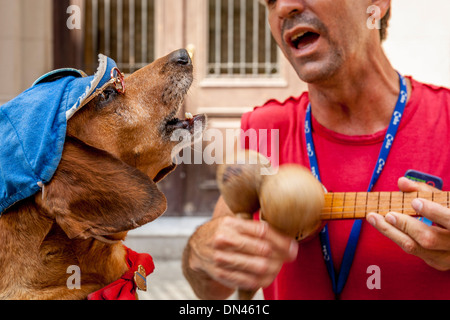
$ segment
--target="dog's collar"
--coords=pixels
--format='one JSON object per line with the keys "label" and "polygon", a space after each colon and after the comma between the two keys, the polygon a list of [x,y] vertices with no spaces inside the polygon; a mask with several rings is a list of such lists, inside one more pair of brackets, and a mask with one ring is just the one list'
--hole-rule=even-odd
{"label": "dog's collar", "polygon": [[129,270],[119,279],[110,284],[104,288],[88,295],[88,300],[137,300],[137,290],[146,291],[147,286],[146,277],[153,272],[155,268],[152,257],[148,254],[139,254],[126,247],[126,260]]}

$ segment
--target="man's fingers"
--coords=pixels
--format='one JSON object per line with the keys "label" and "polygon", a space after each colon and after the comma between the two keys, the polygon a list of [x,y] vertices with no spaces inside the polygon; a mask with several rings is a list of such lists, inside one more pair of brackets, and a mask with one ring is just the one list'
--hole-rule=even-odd
{"label": "man's fingers", "polygon": [[[369,213],[367,217],[367,221],[372,224],[375,228],[402,248],[406,253],[414,255],[424,260],[430,266],[438,270],[444,271],[449,270],[450,256],[447,251],[450,237],[448,230],[433,226],[429,227],[416,219],[409,216],[396,213],[390,213],[384,217],[375,213]],[[415,227],[425,228],[429,231],[433,231],[436,233],[419,233],[414,231]],[[416,239],[404,232],[409,232],[415,234]],[[442,233],[447,233],[441,239]],[[440,241],[445,237],[446,241]],[[447,248],[442,250],[442,248]]]}
{"label": "man's fingers", "polygon": [[447,204],[442,205],[438,203],[423,199],[415,199],[411,202],[413,207],[418,214],[434,222],[439,225],[443,226],[445,229],[450,230],[450,209],[446,207]]}
{"label": "man's fingers", "polygon": [[421,255],[422,250],[418,243],[408,235],[403,232],[394,226],[385,219],[385,217],[375,213],[369,213],[367,216],[367,221],[385,236],[391,239],[398,245],[406,252],[417,256]]}
{"label": "man's fingers", "polygon": [[228,232],[220,233],[216,234],[213,244],[214,249],[250,255],[256,255],[264,257],[269,257],[273,255],[273,249],[267,242],[262,240],[262,236],[251,236],[247,234],[239,232],[236,230],[231,230]]}
{"label": "man's fingers", "polygon": [[270,284],[276,276],[284,263],[280,261],[275,261],[256,256],[251,256],[228,252],[226,251],[217,251],[214,256],[216,271],[218,277],[224,281],[239,283],[239,287],[249,289],[254,289],[260,287],[264,287]]}
{"label": "man's fingers", "polygon": [[423,248],[429,250],[442,250],[446,251],[450,250],[450,231],[439,227],[425,225],[423,222],[409,216],[393,212],[386,215],[385,219],[393,226],[407,235]]}
{"label": "man's fingers", "polygon": [[291,261],[295,259],[298,251],[298,243],[294,240],[279,233],[272,228],[265,222],[237,219],[231,217],[223,219],[223,227],[229,230],[227,232],[217,233],[214,243],[214,248],[230,251],[238,252],[243,254],[254,255],[287,261]]}
{"label": "man's fingers", "polygon": [[275,252],[280,253],[279,258],[289,262],[295,260],[296,256],[297,257],[299,245],[297,241],[291,238],[281,234],[272,228],[269,228],[265,239],[271,243]]}
{"label": "man's fingers", "polygon": [[405,177],[401,177],[398,181],[398,186],[401,192],[440,192],[442,191],[429,185],[425,183],[414,181],[409,179]]}
{"label": "man's fingers", "polygon": [[212,245],[213,251],[212,256],[212,260],[209,266],[209,272],[215,280],[229,287],[238,287],[246,289],[254,289],[269,285],[273,280],[285,262],[294,260],[298,251],[298,243],[294,240],[279,233],[270,227],[267,223],[256,221],[239,219],[234,217],[225,217],[220,222],[218,229],[213,237]]}

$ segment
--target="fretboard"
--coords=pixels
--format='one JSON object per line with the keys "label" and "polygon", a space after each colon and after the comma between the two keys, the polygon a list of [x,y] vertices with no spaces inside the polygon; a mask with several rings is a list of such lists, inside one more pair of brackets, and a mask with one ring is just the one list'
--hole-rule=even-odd
{"label": "fretboard", "polygon": [[417,214],[411,205],[411,201],[416,198],[420,198],[433,201],[448,207],[449,201],[449,192],[440,192],[434,193],[428,192],[413,192],[409,193],[397,192],[360,192],[356,193],[329,193],[325,195],[325,203],[321,215],[322,220],[357,219],[364,219],[368,213],[375,212],[384,215],[392,211],[412,216],[417,216]]}

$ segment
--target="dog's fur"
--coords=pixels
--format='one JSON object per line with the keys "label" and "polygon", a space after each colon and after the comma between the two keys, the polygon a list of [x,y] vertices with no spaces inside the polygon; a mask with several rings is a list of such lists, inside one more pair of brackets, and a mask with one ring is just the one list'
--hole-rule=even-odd
{"label": "dog's fur", "polygon": [[[192,82],[192,63],[184,50],[173,53],[136,72],[125,79],[126,91],[122,96],[111,87],[80,110],[68,123],[66,142],[60,164],[52,180],[41,192],[15,205],[0,217],[0,299],[85,299],[89,293],[96,291],[121,277],[127,270],[124,248],[120,241],[124,239],[128,231],[156,219],[166,210],[166,199],[156,186],[156,182],[160,180],[174,168],[171,153],[176,143],[170,140],[170,135],[179,122],[175,117]],[[81,289],[69,290],[67,286],[68,266],[79,266],[81,273]],[[205,121],[201,115],[184,127],[192,131],[194,121]]]}

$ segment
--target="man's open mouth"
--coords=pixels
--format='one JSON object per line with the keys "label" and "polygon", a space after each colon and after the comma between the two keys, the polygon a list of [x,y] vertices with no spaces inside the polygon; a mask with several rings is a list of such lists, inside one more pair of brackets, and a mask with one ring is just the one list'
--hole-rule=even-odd
{"label": "man's open mouth", "polygon": [[294,34],[288,37],[288,41],[289,43],[293,48],[301,50],[306,48],[317,41],[318,40],[320,36],[318,33],[311,31],[302,30],[302,31],[295,32]]}

